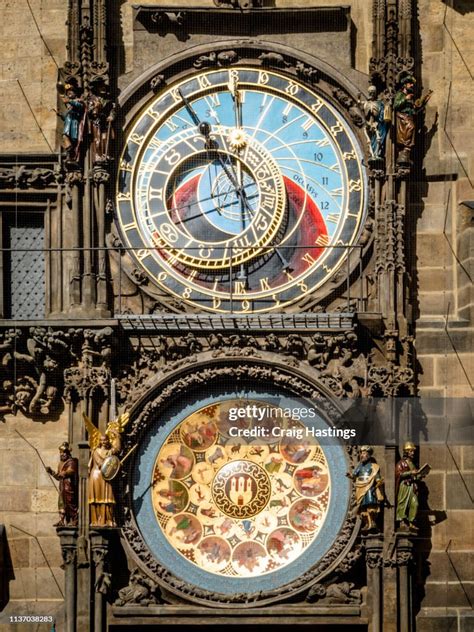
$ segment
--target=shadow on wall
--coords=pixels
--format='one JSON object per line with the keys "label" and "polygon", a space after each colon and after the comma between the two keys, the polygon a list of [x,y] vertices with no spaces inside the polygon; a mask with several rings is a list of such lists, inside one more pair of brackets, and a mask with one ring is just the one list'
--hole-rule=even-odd
{"label": "shadow on wall", "polygon": [[4,525],[0,523],[0,613],[5,607],[9,600],[9,582],[15,579],[11,557],[7,539],[6,529]]}
{"label": "shadow on wall", "polygon": [[474,5],[472,0],[442,0],[443,3],[454,10],[462,15],[472,12],[474,12]]}

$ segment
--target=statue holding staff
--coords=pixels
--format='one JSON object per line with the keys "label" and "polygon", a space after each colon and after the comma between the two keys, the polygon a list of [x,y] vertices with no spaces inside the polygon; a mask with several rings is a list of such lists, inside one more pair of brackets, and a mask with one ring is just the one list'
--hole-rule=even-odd
{"label": "statue holding staff", "polygon": [[59,482],[59,488],[58,505],[60,520],[55,526],[77,526],[78,522],[78,459],[71,456],[70,444],[66,441],[59,446],[60,461],[56,473],[51,467],[46,467],[47,473]]}

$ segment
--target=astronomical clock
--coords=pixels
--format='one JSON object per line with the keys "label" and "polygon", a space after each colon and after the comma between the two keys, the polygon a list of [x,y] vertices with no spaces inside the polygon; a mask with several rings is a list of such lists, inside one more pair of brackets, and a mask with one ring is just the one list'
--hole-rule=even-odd
{"label": "astronomical clock", "polygon": [[276,69],[236,64],[228,68],[207,69],[170,83],[136,113],[128,124],[116,182],[117,223],[124,245],[153,286],[198,311],[224,313],[265,313],[297,308],[301,301],[326,284],[345,262],[361,231],[366,213],[367,185],[360,146],[346,118],[327,95]]}
{"label": "astronomical clock", "polygon": [[[59,111],[56,154],[4,155],[0,162],[0,241],[5,244],[0,273],[0,412],[6,424],[40,422],[61,441],[58,471],[29,468],[21,483],[26,490],[59,482],[59,534],[64,565],[33,560],[56,577],[64,571],[64,615],[57,628],[72,632],[215,627],[237,624],[239,629],[291,625],[329,629],[414,632],[414,614],[439,597],[423,601],[426,567],[412,565],[418,541],[424,565],[432,527],[444,512],[427,508],[423,479],[430,467],[417,468],[411,460],[418,426],[426,442],[430,428],[416,400],[415,318],[430,302],[423,292],[418,306],[414,227],[422,211],[423,181],[440,183],[447,175],[424,174],[420,158],[432,141],[420,145],[425,97],[415,82],[432,81],[412,55],[421,40],[414,1],[395,0],[343,3],[231,0],[162,3],[96,0],[47,1],[43,5],[64,5],[58,14],[68,56],[57,78],[43,77],[42,92]],[[43,594],[16,569],[11,595],[18,603],[19,585],[35,616],[58,603],[57,581]],[[18,435],[15,451],[51,464],[55,444]],[[44,137],[29,127],[19,136],[36,148],[53,135],[49,123]],[[410,190],[409,174],[416,173],[416,187]]]}
{"label": "astronomical clock", "polygon": [[[147,387],[132,399],[131,422],[123,451],[136,450],[122,471],[121,503],[124,540],[135,565],[158,585],[163,601],[223,607],[273,604],[285,599],[304,600],[313,586],[332,574],[354,543],[359,526],[351,512],[354,493],[346,472],[352,468],[351,456],[340,436],[331,433],[340,421],[341,410],[328,389],[307,364],[299,368],[309,342],[290,328],[286,331],[198,329],[214,315],[246,322],[245,317],[279,318],[283,330],[287,313],[294,315],[316,300],[328,300],[341,280],[354,272],[351,252],[358,247],[368,216],[368,179],[361,133],[347,104],[355,106],[355,89],[348,83],[339,84],[323,61],[318,68],[288,53],[231,41],[232,50],[216,46],[202,47],[193,55],[183,53],[147,71],[124,91],[121,100],[123,130],[113,180],[115,221],[125,268],[141,279],[140,291],[157,302],[149,320],[148,359],[162,353],[167,360],[147,374]],[[313,345],[315,364],[327,363],[327,382],[333,380],[331,358],[345,358],[343,372],[354,362],[341,348],[353,345],[354,335],[344,331],[339,317],[338,334],[326,351]],[[161,329],[160,308],[184,326],[178,343]],[[360,604],[360,590],[355,588],[345,603]],[[311,412],[310,419],[294,414],[300,408]],[[194,329],[185,315],[193,315]],[[130,313],[124,320],[134,326]]]}

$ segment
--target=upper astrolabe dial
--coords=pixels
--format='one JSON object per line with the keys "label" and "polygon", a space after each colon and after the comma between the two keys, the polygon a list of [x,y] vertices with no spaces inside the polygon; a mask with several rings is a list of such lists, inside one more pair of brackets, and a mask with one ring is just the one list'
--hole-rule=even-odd
{"label": "upper astrolabe dial", "polygon": [[278,310],[298,302],[326,282],[341,265],[358,236],[364,218],[366,185],[360,150],[351,129],[334,106],[321,95],[279,72],[243,67],[201,72],[167,88],[148,105],[131,125],[120,163],[117,184],[117,219],[125,245],[155,284],[177,299],[206,311],[245,313]]}

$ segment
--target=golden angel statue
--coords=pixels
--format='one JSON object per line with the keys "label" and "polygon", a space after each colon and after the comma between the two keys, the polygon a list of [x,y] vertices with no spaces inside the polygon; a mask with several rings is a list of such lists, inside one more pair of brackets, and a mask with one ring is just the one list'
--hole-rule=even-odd
{"label": "golden angel statue", "polygon": [[85,414],[83,415],[89,438],[89,444],[91,452],[89,463],[88,496],[90,511],[90,525],[94,527],[115,527],[114,507],[116,502],[111,481],[117,473],[120,467],[120,461],[117,456],[121,449],[121,435],[129,419],[129,413],[124,413],[115,420],[108,423],[105,434],[102,434]]}

